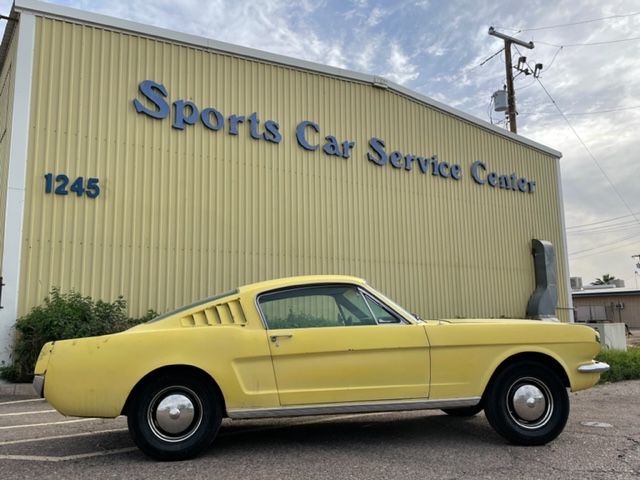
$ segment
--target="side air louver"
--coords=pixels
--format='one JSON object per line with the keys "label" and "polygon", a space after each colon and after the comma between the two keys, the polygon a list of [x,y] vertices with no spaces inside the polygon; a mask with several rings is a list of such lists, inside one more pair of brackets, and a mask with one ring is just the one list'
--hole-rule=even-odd
{"label": "side air louver", "polygon": [[242,325],[246,324],[246,318],[239,300],[234,300],[229,302],[212,306],[188,316],[183,317],[181,320],[182,325],[186,327],[191,326],[204,326],[227,325]]}

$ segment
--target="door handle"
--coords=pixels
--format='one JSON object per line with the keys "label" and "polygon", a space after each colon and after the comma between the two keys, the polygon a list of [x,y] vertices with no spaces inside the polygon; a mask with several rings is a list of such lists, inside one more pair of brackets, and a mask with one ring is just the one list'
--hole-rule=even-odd
{"label": "door handle", "polygon": [[279,346],[278,339],[281,338],[290,338],[294,335],[287,333],[283,334],[274,334],[270,335],[270,339],[275,345],[277,347]]}

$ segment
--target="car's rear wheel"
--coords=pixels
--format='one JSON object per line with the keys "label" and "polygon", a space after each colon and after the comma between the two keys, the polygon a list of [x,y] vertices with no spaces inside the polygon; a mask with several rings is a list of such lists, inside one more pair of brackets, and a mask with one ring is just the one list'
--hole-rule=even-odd
{"label": "car's rear wheel", "polygon": [[146,454],[158,460],[184,460],[198,455],[212,443],[219,429],[222,416],[221,404],[210,380],[202,375],[188,371],[179,372],[174,370],[163,373],[148,379],[135,390],[127,416],[130,435],[138,447]]}
{"label": "car's rear wheel", "polygon": [[555,372],[547,366],[533,362],[519,362],[499,372],[489,385],[485,402],[485,414],[492,427],[504,438],[513,443],[521,445],[543,445],[556,438],[563,430],[569,415],[569,399],[565,385]]}
{"label": "car's rear wheel", "polygon": [[483,410],[483,406],[482,402],[481,402],[474,406],[456,408],[452,408],[442,409],[443,412],[451,416],[458,417],[466,417],[473,416],[477,414]]}

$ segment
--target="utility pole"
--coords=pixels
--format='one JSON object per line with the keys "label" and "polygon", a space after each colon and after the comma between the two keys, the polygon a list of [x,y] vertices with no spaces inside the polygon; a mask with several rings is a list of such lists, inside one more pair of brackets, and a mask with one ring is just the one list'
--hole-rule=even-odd
{"label": "utility pole", "polygon": [[513,81],[513,70],[511,50],[511,46],[513,43],[529,49],[535,48],[533,42],[525,42],[517,38],[508,36],[496,31],[493,27],[490,27],[488,33],[490,35],[500,38],[504,40],[505,48],[506,80],[507,86],[508,112],[510,131],[517,134],[515,97]]}

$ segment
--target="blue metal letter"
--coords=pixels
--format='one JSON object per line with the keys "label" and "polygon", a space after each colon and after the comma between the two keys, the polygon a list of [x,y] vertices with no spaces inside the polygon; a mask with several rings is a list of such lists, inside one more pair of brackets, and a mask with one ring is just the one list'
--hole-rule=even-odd
{"label": "blue metal letter", "polygon": [[389,156],[389,160],[391,164],[394,168],[401,168],[402,164],[401,160],[403,159],[403,154],[399,151],[392,151],[390,155]]}
{"label": "blue metal letter", "polygon": [[170,110],[167,102],[161,96],[167,97],[168,93],[164,85],[146,79],[139,84],[139,91],[159,109],[156,111],[152,110],[144,106],[138,99],[134,99],[133,102],[135,108],[138,113],[144,113],[152,117],[160,119],[164,118],[168,115]]}
{"label": "blue metal letter", "polygon": [[482,161],[478,160],[472,164],[471,171],[472,177],[476,183],[481,184],[487,183],[486,182],[486,180],[481,178],[478,174],[478,167],[479,167],[486,171],[486,166]]}
{"label": "blue metal letter", "polygon": [[372,153],[367,153],[367,159],[381,166],[385,164],[388,158],[386,153],[384,149],[385,144],[384,140],[372,137],[369,142],[369,146],[378,154],[378,159],[370,154]]}
{"label": "blue metal letter", "polygon": [[310,145],[306,140],[304,133],[304,129],[308,126],[312,127],[318,134],[320,130],[318,125],[310,121],[301,121],[296,128],[296,138],[300,146],[308,150],[315,150],[319,148],[319,144],[314,145]]}
{"label": "blue metal letter", "polygon": [[[175,108],[175,112],[174,123],[172,124],[172,128],[183,129],[185,128],[184,122],[185,123],[192,125],[195,123],[199,116],[198,110],[196,106],[193,102],[181,100],[177,100],[173,102]],[[188,107],[191,111],[189,115],[185,117],[185,107]]]}
{"label": "blue metal letter", "polygon": [[265,131],[263,134],[263,138],[268,141],[275,143],[279,143],[282,139],[282,137],[278,130],[279,128],[279,124],[272,120],[268,120],[264,123]]}
{"label": "blue metal letter", "polygon": [[[222,128],[224,124],[224,118],[220,112],[212,108],[205,108],[201,113],[201,120],[204,125],[208,128],[212,130],[218,130]],[[215,125],[211,123],[210,118],[210,114],[213,114],[216,120]]]}

